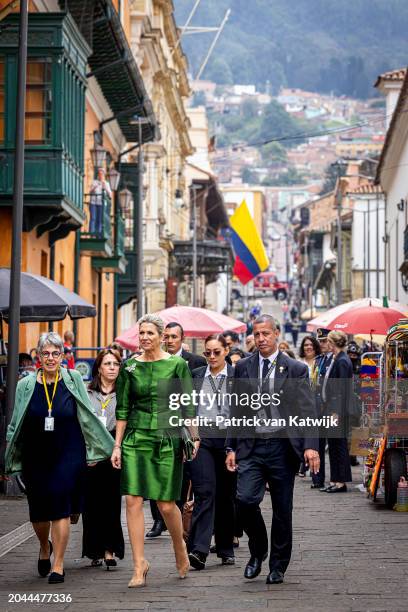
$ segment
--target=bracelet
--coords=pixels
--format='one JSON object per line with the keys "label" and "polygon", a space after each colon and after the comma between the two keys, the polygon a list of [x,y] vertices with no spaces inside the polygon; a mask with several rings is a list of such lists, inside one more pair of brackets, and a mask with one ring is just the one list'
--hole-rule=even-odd
{"label": "bracelet", "polygon": [[202,440],[198,437],[193,437],[192,440],[194,442],[199,442]]}
{"label": "bracelet", "polygon": [[113,447],[114,449],[117,448],[121,449],[121,445],[119,445],[115,444]]}

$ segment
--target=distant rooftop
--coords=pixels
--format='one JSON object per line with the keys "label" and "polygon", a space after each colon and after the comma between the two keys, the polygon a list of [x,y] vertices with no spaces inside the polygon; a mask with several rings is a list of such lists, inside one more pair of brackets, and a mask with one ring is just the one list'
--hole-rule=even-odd
{"label": "distant rooftop", "polygon": [[381,82],[386,81],[403,81],[407,72],[407,68],[404,67],[399,69],[394,70],[383,73],[377,77],[374,87],[378,87]]}

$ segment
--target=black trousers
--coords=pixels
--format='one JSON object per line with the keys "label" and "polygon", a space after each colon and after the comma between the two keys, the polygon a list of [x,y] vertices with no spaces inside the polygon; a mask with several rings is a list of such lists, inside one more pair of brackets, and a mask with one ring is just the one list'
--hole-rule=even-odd
{"label": "black trousers", "polygon": [[350,463],[350,458],[348,448],[348,443],[347,438],[332,438],[328,440],[330,468],[330,480],[333,482],[352,482],[352,475]]}
{"label": "black trousers", "polygon": [[271,571],[275,569],[285,572],[290,560],[292,547],[292,522],[293,494],[295,475],[299,465],[299,460],[287,438],[256,439],[251,455],[238,461],[238,473],[237,496],[242,525],[249,538],[249,547],[251,555],[261,559],[268,553],[268,539],[266,527],[259,506],[263,499],[265,492],[265,484],[269,484],[273,512],[269,564]]}
{"label": "black trousers", "polygon": [[202,438],[197,456],[190,464],[190,469],[194,498],[194,507],[192,516],[191,529],[188,544],[189,551],[195,551],[208,554],[212,535],[214,533],[218,557],[234,557],[233,542],[235,522],[234,517],[234,474],[227,471],[225,464],[225,458],[224,439],[216,438]]}
{"label": "black trousers", "polygon": [[325,482],[325,456],[326,438],[322,432],[319,438],[319,449],[318,449],[320,461],[320,468],[318,474],[312,473],[312,480],[313,484],[319,485],[323,486]]}

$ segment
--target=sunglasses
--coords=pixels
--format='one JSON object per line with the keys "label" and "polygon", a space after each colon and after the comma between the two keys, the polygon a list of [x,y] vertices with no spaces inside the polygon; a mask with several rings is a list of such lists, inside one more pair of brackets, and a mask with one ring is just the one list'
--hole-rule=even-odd
{"label": "sunglasses", "polygon": [[206,357],[211,357],[212,354],[215,354],[213,355],[219,357],[222,353],[222,350],[220,349],[215,349],[213,350],[207,350],[203,352],[203,355]]}

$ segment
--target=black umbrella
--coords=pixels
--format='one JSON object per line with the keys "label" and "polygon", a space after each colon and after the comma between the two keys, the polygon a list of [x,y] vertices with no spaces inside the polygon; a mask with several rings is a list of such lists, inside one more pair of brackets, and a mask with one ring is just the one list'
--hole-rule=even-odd
{"label": "black umbrella", "polygon": [[[68,290],[63,286],[45,277],[29,273],[21,273],[21,299],[20,318],[21,322],[38,322],[59,321],[69,315],[71,319],[76,319],[96,316],[96,308],[84,300],[77,294]],[[0,268],[0,317],[8,319],[10,283],[10,268]]]}

